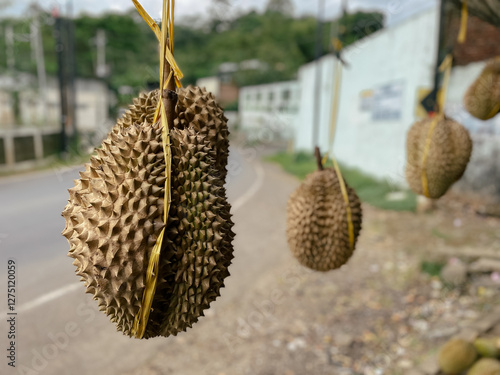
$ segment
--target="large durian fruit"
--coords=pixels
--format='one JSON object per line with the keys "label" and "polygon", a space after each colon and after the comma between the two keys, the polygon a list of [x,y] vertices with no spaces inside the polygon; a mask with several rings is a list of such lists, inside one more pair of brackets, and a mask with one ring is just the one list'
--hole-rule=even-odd
{"label": "large durian fruit", "polygon": [[492,118],[500,112],[500,57],[496,57],[496,58],[487,63],[487,64],[480,75],[468,89],[464,98],[464,104],[467,111],[473,116],[482,120],[487,120]]}
{"label": "large durian fruit", "polygon": [[317,271],[326,271],[336,269],[345,264],[352,255],[361,228],[362,216],[361,203],[354,190],[346,184],[354,239],[353,247],[350,243],[347,208],[339,182],[339,177],[334,169],[328,168],[310,173],[301,185],[293,192],[288,201],[287,210],[287,235],[288,243],[292,253],[302,265]]}
{"label": "large durian fruit", "polygon": [[[406,179],[410,187],[415,193],[436,199],[444,195],[451,185],[460,179],[464,173],[471,156],[472,148],[472,143],[469,133],[465,127],[453,120],[446,118],[428,119],[416,122],[408,131],[406,148],[407,150]],[[430,135],[426,161],[423,160],[429,136],[429,131],[434,121],[438,121]],[[425,172],[429,194],[425,194],[422,177]]]}
{"label": "large durian fruit", "polygon": [[[63,213],[67,223],[63,234],[68,240],[71,247],[68,255],[73,258],[77,273],[85,283],[88,293],[93,294],[100,307],[124,334],[131,336],[135,317],[141,307],[150,255],[160,233],[165,226],[163,218],[166,169],[160,121],[154,124],[152,115],[158,100],[158,91],[134,99],[134,106],[117,123],[75,182],[75,187],[69,190],[70,200]],[[174,335],[192,326],[221,292],[232,257],[233,225],[224,187],[225,165],[227,158],[227,123],[219,107],[203,89],[179,89],[175,128],[170,130],[171,152],[171,203],[161,251],[157,285],[145,333],[143,338]],[[198,96],[193,100],[193,93],[203,93],[208,100]],[[202,106],[213,106],[208,111]]]}

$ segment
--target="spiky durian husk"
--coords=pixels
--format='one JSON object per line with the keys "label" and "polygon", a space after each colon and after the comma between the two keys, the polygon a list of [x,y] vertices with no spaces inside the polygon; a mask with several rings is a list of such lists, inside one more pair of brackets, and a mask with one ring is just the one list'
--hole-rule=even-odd
{"label": "spiky durian husk", "polygon": [[[225,179],[227,173],[226,168],[228,157],[229,138],[229,133],[227,125],[227,119],[224,115],[223,110],[216,101],[214,96],[204,88],[192,86],[186,86],[188,87],[176,89],[178,97],[175,109],[176,117],[174,121],[174,127],[181,129],[191,126],[202,135],[205,135],[212,148],[215,152],[216,169],[220,172],[220,178]],[[146,120],[150,123],[153,121],[156,108],[159,98],[159,90],[154,90],[147,93],[141,93],[139,97],[133,100],[133,103],[125,113],[118,121],[119,125],[128,126],[137,122],[142,124]]]}
{"label": "spiky durian husk", "polygon": [[[135,123],[142,124],[147,121],[149,124],[153,123],[154,117],[158,102],[159,98],[159,89],[148,92],[141,92],[138,97],[133,99],[133,104],[129,105],[128,110],[117,121],[118,126],[127,127]],[[119,128],[116,127],[112,130],[116,130]]]}
{"label": "spiky durian husk", "polygon": [[[214,167],[214,152],[204,137],[191,128],[180,130],[176,129],[171,132],[173,180],[171,209],[166,234],[167,247],[173,250],[176,264],[175,271],[171,281],[167,278],[157,287],[158,304],[153,303],[153,311],[159,311],[158,316],[154,312],[150,320],[161,322],[159,333],[164,336],[175,335],[194,324],[209,305],[219,294],[220,288],[224,286],[224,279],[229,275],[228,268],[233,257],[231,244],[234,234],[231,229],[233,225],[223,183]],[[161,269],[171,270],[173,260],[165,258],[161,265]],[[161,300],[166,301],[170,295],[167,309],[163,311]],[[171,275],[169,271],[164,274]]]}
{"label": "spiky durian husk", "polygon": [[115,127],[116,132],[112,132],[86,166],[84,172],[80,173],[81,179],[75,181],[75,187],[69,190],[70,196],[69,202],[62,214],[67,221],[63,234],[68,240],[71,246],[68,256],[74,258],[77,275],[81,276],[87,287],[87,292],[93,294],[101,309],[116,323],[119,330],[129,334],[132,327],[134,318],[141,306],[144,289],[146,271],[150,254],[159,234],[164,226],[162,218],[165,177],[165,167],[162,144],[157,141],[161,135],[161,129],[157,126],[141,127],[136,125],[125,128]]}
{"label": "spiky durian husk", "polygon": [[[350,247],[346,205],[340,187],[338,177],[334,169],[326,169],[310,173],[296,191],[289,198],[287,209],[287,236],[289,246],[294,256],[305,266],[318,271],[326,271],[338,268],[345,264],[353,254],[354,248]],[[346,185],[351,211],[355,245],[361,229],[362,213],[360,200],[353,189]]]}
{"label": "spiky durian husk", "polygon": [[[441,119],[437,124],[432,134],[425,167],[428,184],[429,197],[436,199],[444,195],[451,185],[460,179],[464,173],[471,156],[472,148],[472,142],[467,129],[460,124],[450,119]],[[432,123],[433,119],[426,119],[415,123],[410,129],[407,136],[407,150],[406,179],[411,189],[418,194],[424,194],[422,183],[423,156],[426,145],[429,129]]]}
{"label": "spiky durian husk", "polygon": [[489,62],[485,67],[480,75],[468,89],[464,98],[464,104],[467,111],[475,117],[483,120],[487,120],[495,116],[500,110],[500,57],[497,57]]}
{"label": "spiky durian husk", "polygon": [[[69,255],[75,259],[74,263],[89,292],[98,300],[99,306],[124,334],[130,335],[135,316],[141,305],[150,253],[163,227],[163,202],[165,182],[165,167],[160,124],[134,123],[127,126],[118,123],[90,162],[70,193],[70,200],[63,214],[66,220],[66,227],[63,233],[72,245]],[[191,326],[218,295],[232,258],[232,240],[234,235],[223,183],[214,167],[214,152],[205,139],[192,128],[171,131],[172,169],[172,201],[160,261],[159,279],[151,313],[144,338],[174,334]]]}
{"label": "spiky durian husk", "polygon": [[220,171],[220,178],[225,179],[227,173],[225,166],[227,165],[229,141],[228,142],[229,133],[227,125],[227,119],[224,115],[223,109],[217,103],[214,96],[204,88],[193,86],[188,86],[178,90],[178,99],[175,111],[177,115],[174,126],[178,128],[185,128],[191,124],[195,130],[206,136],[211,146],[216,152],[215,160],[217,170]]}

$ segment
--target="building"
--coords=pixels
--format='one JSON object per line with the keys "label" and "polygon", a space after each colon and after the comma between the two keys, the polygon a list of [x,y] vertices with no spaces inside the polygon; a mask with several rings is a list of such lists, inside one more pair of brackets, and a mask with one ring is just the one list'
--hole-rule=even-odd
{"label": "building", "polygon": [[270,139],[280,138],[289,139],[293,137],[295,129],[292,125],[297,117],[299,109],[300,92],[299,90],[300,86],[298,81],[289,81],[263,85],[243,87],[240,91],[239,110],[240,122],[244,125],[244,129],[251,138]]}
{"label": "building", "polygon": [[[20,167],[19,162],[28,165],[31,161],[40,160],[59,152],[61,147],[61,109],[58,82],[55,78],[51,77],[47,80],[47,86],[44,94],[39,93],[36,77],[23,73],[18,73],[15,77],[6,75],[0,76],[0,170],[7,170]],[[93,146],[96,141],[100,141],[110,129],[109,109],[115,99],[104,81],[92,79],[76,79],[76,127],[84,146]]]}

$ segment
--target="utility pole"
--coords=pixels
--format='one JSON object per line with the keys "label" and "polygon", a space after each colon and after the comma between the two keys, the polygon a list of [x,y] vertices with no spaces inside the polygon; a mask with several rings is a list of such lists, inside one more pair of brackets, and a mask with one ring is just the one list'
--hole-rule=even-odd
{"label": "utility pole", "polygon": [[97,57],[96,72],[96,76],[100,78],[106,78],[108,71],[106,63],[106,47],[107,41],[106,34],[105,30],[99,29],[97,32],[96,37]]}
{"label": "utility pole", "polygon": [[55,49],[57,57],[58,77],[60,96],[61,120],[60,118],[61,132],[61,157],[65,158],[67,156],[68,148],[68,131],[67,127],[68,111],[67,84],[64,53],[65,51],[65,45],[62,34],[63,30],[63,19],[60,17],[58,8],[54,8],[52,14],[55,20],[54,27]]}
{"label": "utility pole", "polygon": [[15,68],[14,42],[14,33],[13,26],[11,25],[6,25],[5,28],[6,53],[7,59],[7,65],[9,72],[13,72]]}
{"label": "utility pole", "polygon": [[321,117],[320,115],[321,105],[320,100],[321,102],[322,72],[320,61],[323,50],[323,17],[325,5],[325,0],[319,0],[318,7],[317,25],[316,40],[316,48],[315,63],[316,67],[315,90],[315,96],[313,116],[313,148],[319,145],[319,132],[320,126],[319,122]]}
{"label": "utility pole", "polygon": [[69,0],[67,4],[67,15],[66,24],[67,46],[66,50],[67,54],[67,62],[68,102],[68,124],[71,134],[72,147],[78,148],[77,118],[77,109],[76,86],[75,80],[76,74],[75,45],[74,37],[75,37],[74,29],[73,10],[73,1]]}
{"label": "utility pole", "polygon": [[36,62],[39,91],[39,98],[41,105],[42,122],[45,126],[47,118],[47,83],[42,36],[39,14],[40,16],[40,10],[37,4],[34,3],[30,6],[33,13],[33,19],[30,28],[31,44],[34,57]]}
{"label": "utility pole", "polygon": [[342,16],[348,15],[347,14],[348,0],[342,0]]}

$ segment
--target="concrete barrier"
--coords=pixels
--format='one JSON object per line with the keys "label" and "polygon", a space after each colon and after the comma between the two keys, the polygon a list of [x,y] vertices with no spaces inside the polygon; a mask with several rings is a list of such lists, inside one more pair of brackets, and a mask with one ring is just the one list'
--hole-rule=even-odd
{"label": "concrete barrier", "polygon": [[30,168],[44,162],[49,157],[57,154],[60,149],[60,131],[52,129],[46,130],[35,128],[19,128],[21,129],[0,130],[0,171],[5,172],[22,169]]}

